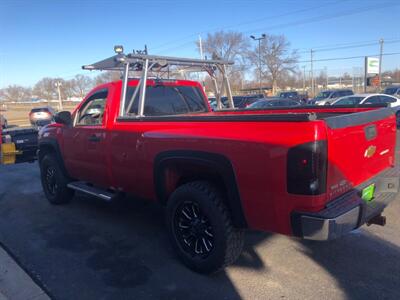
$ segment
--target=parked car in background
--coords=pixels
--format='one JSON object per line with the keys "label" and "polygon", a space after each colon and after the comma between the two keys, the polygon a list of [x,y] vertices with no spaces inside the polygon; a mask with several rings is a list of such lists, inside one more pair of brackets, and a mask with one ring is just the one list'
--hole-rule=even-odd
{"label": "parked car in background", "polygon": [[397,96],[395,97],[400,97],[400,85],[398,86],[390,86],[386,88],[385,89],[383,93],[388,95]]}
{"label": "parked car in background", "polygon": [[301,94],[297,91],[283,91],[278,94],[278,97],[283,98],[285,98],[301,102],[305,104],[308,100],[308,94],[306,93]]}
{"label": "parked car in background", "polygon": [[365,93],[361,94],[357,94],[340,98],[332,102],[331,105],[346,105],[369,104],[389,104],[390,107],[395,107],[400,106],[400,99],[397,98],[393,96],[382,94],[376,94]]}
{"label": "parked car in background", "polygon": [[249,109],[262,108],[281,107],[300,106],[302,102],[294,100],[278,97],[274,97],[270,98],[266,98],[258,99],[259,100],[246,107]]}
{"label": "parked car in background", "polygon": [[282,98],[286,98],[294,100],[300,100],[300,96],[298,92],[296,91],[283,91],[278,94],[278,97]]}
{"label": "parked car in background", "polygon": [[342,89],[340,90],[328,90],[320,92],[316,97],[309,102],[309,104],[318,105],[328,105],[330,104],[337,99],[341,97],[352,95],[354,94],[352,90],[346,89]]}
{"label": "parked car in background", "polygon": [[396,97],[384,94],[369,94],[365,93],[363,94],[357,94],[350,96],[340,98],[331,103],[333,105],[346,105],[369,104],[386,104],[391,107],[397,107],[396,117],[397,123],[397,127],[400,127],[400,111],[397,109],[400,109],[400,99],[396,98]]}
{"label": "parked car in background", "polygon": [[[264,95],[260,94],[253,94],[255,95],[237,96],[233,96],[233,100],[235,108],[245,108],[247,107],[258,100],[259,99],[264,97]],[[221,100],[225,107],[229,107],[228,101],[227,97],[222,97]]]}
{"label": "parked car in background", "polygon": [[6,118],[1,113],[0,116],[0,127],[4,129],[8,127],[8,123]]}
{"label": "parked car in background", "polygon": [[44,126],[53,122],[56,111],[51,107],[49,106],[43,106],[45,107],[40,107],[34,108],[30,111],[29,116],[30,121],[31,125],[36,126],[40,126],[38,127]]}

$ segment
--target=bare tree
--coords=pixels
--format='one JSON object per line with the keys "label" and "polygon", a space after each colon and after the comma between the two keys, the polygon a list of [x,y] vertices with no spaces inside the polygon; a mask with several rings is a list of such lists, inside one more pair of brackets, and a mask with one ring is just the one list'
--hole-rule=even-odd
{"label": "bare tree", "polygon": [[97,85],[113,81],[121,79],[121,74],[118,72],[117,72],[108,71],[100,73],[98,76],[95,77],[94,81],[95,85]]}
{"label": "bare tree", "polygon": [[58,81],[62,82],[60,89],[64,89],[65,87],[64,81],[60,78],[55,78],[45,77],[38,81],[35,85],[33,89],[33,93],[37,96],[41,98],[49,100],[53,99],[57,99],[58,95],[57,94],[56,82]]}
{"label": "bare tree", "polygon": [[93,80],[88,76],[78,74],[72,79],[67,81],[66,84],[66,93],[69,97],[73,96],[83,98],[90,90],[93,86]]}
{"label": "bare tree", "polygon": [[18,101],[29,100],[27,99],[31,97],[31,90],[32,89],[17,85],[11,85],[3,89],[2,93],[2,97],[4,101]]}
{"label": "bare tree", "polygon": [[[246,66],[247,55],[249,48],[249,42],[243,33],[232,31],[227,32],[219,31],[214,33],[208,33],[202,44],[204,53],[209,59],[216,55],[221,59],[233,61],[235,64],[227,70],[231,83],[232,90],[240,89],[244,77],[244,73]],[[196,42],[197,48],[200,48],[199,42]]]}
{"label": "bare tree", "polygon": [[271,80],[273,94],[275,94],[277,89],[278,81],[282,76],[287,76],[288,74],[292,74],[296,72],[296,65],[298,61],[298,56],[296,50],[289,52],[290,43],[287,40],[284,35],[266,35],[265,39],[261,40],[260,51],[261,65],[260,67],[258,62],[259,58],[259,51],[258,46],[252,51],[249,53],[249,57],[252,63],[257,66],[257,73],[259,73],[259,69],[261,66],[261,73],[263,77]]}

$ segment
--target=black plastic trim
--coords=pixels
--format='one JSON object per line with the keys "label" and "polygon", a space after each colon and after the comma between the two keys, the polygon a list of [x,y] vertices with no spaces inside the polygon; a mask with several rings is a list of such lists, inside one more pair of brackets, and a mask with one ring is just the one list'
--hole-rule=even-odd
{"label": "black plastic trim", "polygon": [[290,122],[303,122],[312,121],[316,119],[315,114],[309,113],[289,113],[287,114],[271,114],[249,115],[215,115],[201,115],[203,116],[190,115],[156,116],[132,117],[121,117],[117,118],[117,122],[157,122],[164,121],[171,122],[169,121],[180,122],[250,122],[267,121]]}
{"label": "black plastic trim", "polygon": [[330,129],[334,129],[345,128],[345,127],[361,125],[382,120],[396,113],[392,108],[381,108],[383,109],[372,110],[364,112],[359,112],[355,114],[351,114],[345,115],[335,116],[324,119]]}
{"label": "black plastic trim", "polygon": [[200,151],[182,150],[176,150],[174,151],[168,151],[158,154],[155,160],[154,167],[154,182],[157,196],[161,203],[166,203],[166,193],[164,185],[164,172],[162,171],[167,165],[167,164],[175,161],[195,163],[199,165],[208,167],[217,172],[222,178],[224,182],[228,196],[228,205],[232,215],[234,226],[240,228],[247,228],[247,222],[243,210],[239,191],[234,170],[232,164],[225,156],[218,154]]}
{"label": "black plastic trim", "polygon": [[44,152],[44,147],[49,147],[53,149],[56,155],[56,157],[64,173],[69,177],[68,173],[65,167],[64,161],[62,157],[60,148],[57,140],[56,140],[52,138],[41,138],[43,139],[39,140],[38,148],[39,153],[38,157],[39,161],[40,162],[43,157],[44,153],[42,153],[42,151]]}

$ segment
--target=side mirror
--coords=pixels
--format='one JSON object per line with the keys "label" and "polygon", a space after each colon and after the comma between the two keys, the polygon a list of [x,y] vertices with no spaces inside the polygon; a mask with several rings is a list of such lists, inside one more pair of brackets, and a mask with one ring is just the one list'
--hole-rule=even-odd
{"label": "side mirror", "polygon": [[55,122],[58,123],[63,124],[68,126],[72,124],[72,117],[70,112],[68,111],[61,111],[55,115]]}

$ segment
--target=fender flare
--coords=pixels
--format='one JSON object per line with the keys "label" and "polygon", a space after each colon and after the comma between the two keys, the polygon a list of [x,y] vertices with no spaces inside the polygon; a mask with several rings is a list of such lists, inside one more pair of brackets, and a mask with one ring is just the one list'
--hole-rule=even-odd
{"label": "fender flare", "polygon": [[238,187],[235,173],[231,161],[223,155],[219,154],[200,151],[184,150],[174,150],[159,153],[156,157],[154,163],[154,183],[156,194],[160,202],[164,204],[167,202],[166,192],[164,187],[165,179],[165,174],[164,170],[168,164],[182,161],[206,167],[217,172],[222,179],[226,188],[227,196],[227,205],[231,212],[233,222],[236,228],[246,228],[247,224],[242,205],[240,194]]}
{"label": "fender flare", "polygon": [[54,152],[57,160],[58,161],[63,172],[69,177],[68,173],[65,167],[64,161],[62,156],[61,153],[60,147],[57,140],[52,138],[47,138],[40,140],[38,144],[38,157],[39,163],[40,163],[45,154],[49,151],[44,149],[52,149],[52,152]]}

